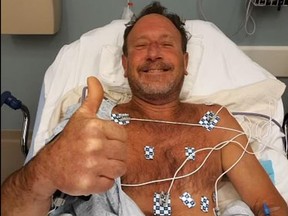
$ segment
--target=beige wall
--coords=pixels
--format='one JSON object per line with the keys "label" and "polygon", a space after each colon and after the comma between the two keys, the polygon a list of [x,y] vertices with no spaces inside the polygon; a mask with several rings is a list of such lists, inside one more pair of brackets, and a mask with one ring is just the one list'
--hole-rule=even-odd
{"label": "beige wall", "polygon": [[[21,135],[21,131],[15,130],[2,130],[1,133],[1,183],[13,172],[18,169],[23,165],[25,158],[24,154],[21,152],[20,143]],[[30,143],[30,139],[29,138],[28,143]]]}
{"label": "beige wall", "polygon": [[254,61],[273,74],[274,76],[279,77],[284,77],[288,78],[288,46],[240,46],[240,49],[245,53]]}

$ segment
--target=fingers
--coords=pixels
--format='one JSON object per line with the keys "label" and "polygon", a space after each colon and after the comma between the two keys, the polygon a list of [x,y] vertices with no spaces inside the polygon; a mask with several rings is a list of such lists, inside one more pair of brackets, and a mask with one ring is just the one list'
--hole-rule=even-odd
{"label": "fingers", "polygon": [[109,179],[115,179],[122,176],[126,173],[127,169],[126,163],[116,160],[108,160],[105,162],[105,166],[103,166],[101,172],[100,170],[99,176],[105,177]]}
{"label": "fingers", "polygon": [[101,84],[97,78],[90,76],[92,77],[88,77],[87,81],[88,89],[88,95],[84,102],[83,103],[82,107],[86,110],[86,112],[90,113],[94,116],[97,112],[102,102],[103,97],[104,93],[103,88]]}
{"label": "fingers", "polygon": [[105,124],[103,124],[102,129],[102,130],[105,135],[107,139],[112,140],[117,140],[125,142],[127,141],[127,133],[124,127],[120,125],[119,125],[114,122],[107,120],[105,120]]}
{"label": "fingers", "polygon": [[107,141],[104,154],[108,160],[117,160],[123,162],[125,162],[127,159],[127,151],[126,144],[117,140],[112,140],[108,142]]}
{"label": "fingers", "polygon": [[[104,176],[99,176],[97,179],[97,184],[98,188],[96,190],[94,193],[102,193],[107,191],[111,188],[112,188],[115,182],[115,179],[111,178],[108,178]],[[99,184],[101,187],[98,186]]]}
{"label": "fingers", "polygon": [[79,176],[75,176],[77,184],[77,186],[72,185],[72,186],[65,190],[61,188],[61,192],[62,191],[66,191],[67,194],[74,195],[88,195],[92,193],[100,193],[105,192],[111,188],[115,182],[115,179],[122,176],[126,173],[127,168],[124,162],[119,163],[119,161],[113,160],[107,160],[106,159],[105,164],[101,163],[99,165],[96,169],[91,170],[88,172],[84,172],[83,175]]}

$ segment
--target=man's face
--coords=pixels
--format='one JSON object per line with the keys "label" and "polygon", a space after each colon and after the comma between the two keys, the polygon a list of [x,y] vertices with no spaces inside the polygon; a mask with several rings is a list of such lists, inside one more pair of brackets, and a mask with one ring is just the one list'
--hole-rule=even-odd
{"label": "man's face", "polygon": [[134,95],[143,99],[157,101],[165,99],[168,100],[178,98],[183,82],[186,71],[188,59],[188,54],[182,52],[181,37],[180,33],[169,19],[157,14],[151,14],[143,17],[137,22],[129,34],[127,40],[127,56],[122,56],[122,62],[125,72],[124,76],[128,78],[129,84]]}

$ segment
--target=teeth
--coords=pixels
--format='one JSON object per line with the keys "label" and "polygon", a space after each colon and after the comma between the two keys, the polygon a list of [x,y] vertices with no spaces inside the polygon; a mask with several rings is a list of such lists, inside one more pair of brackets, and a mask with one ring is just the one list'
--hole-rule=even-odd
{"label": "teeth", "polygon": [[159,72],[168,71],[167,69],[150,69],[148,70],[144,70],[144,72],[156,72],[161,71]]}

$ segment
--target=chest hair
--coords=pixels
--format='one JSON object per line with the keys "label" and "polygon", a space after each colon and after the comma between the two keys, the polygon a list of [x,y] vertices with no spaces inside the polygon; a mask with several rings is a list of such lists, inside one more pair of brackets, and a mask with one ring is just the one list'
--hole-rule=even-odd
{"label": "chest hair", "polygon": [[[183,190],[188,188],[194,191],[202,190],[206,188],[213,189],[216,178],[221,174],[221,161],[220,152],[216,151],[211,154],[206,162],[202,165],[210,150],[198,151],[201,149],[209,147],[214,147],[219,139],[215,138],[215,133],[207,131],[201,127],[188,126],[182,125],[168,125],[160,123],[135,122],[127,125],[128,139],[128,170],[126,174],[122,179],[122,183],[131,184],[136,184],[161,179],[172,178],[177,170],[186,159],[185,151],[185,147],[194,147],[197,152],[195,156],[195,160],[188,160],[176,176],[180,176],[195,172],[194,174],[176,181],[173,186],[173,190]],[[171,181],[165,181],[163,182],[151,184],[138,188],[137,191],[142,190],[165,191],[169,188]],[[144,146],[149,146],[154,147],[154,156],[153,160],[147,160],[144,155]],[[200,165],[203,167],[199,169]],[[196,172],[197,168],[200,170]]]}

